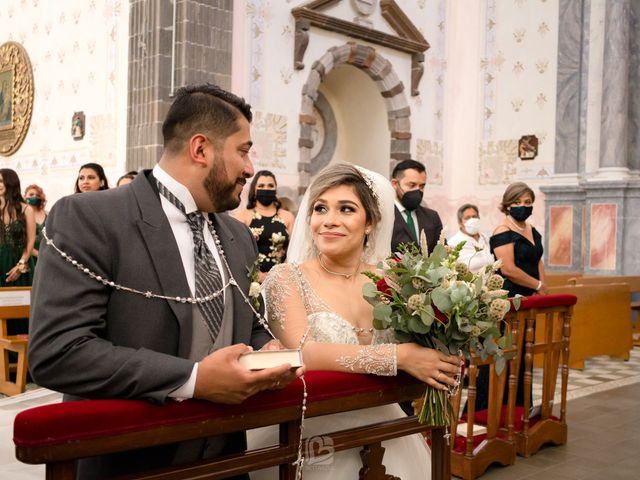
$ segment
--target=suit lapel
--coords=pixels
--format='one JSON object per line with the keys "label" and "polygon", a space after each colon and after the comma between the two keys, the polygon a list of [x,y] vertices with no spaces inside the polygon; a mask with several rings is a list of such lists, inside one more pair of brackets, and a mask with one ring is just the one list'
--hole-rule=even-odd
{"label": "suit lapel", "polygon": [[[132,184],[134,194],[141,212],[141,218],[137,223],[143,239],[147,247],[153,267],[158,277],[164,295],[187,297],[191,295],[177,245],[169,223],[162,209],[159,197],[152,185],[153,176],[148,172],[149,178],[145,175],[139,175]],[[192,330],[192,304],[167,301],[180,325],[180,339],[179,354],[183,356],[188,355],[191,344]]]}

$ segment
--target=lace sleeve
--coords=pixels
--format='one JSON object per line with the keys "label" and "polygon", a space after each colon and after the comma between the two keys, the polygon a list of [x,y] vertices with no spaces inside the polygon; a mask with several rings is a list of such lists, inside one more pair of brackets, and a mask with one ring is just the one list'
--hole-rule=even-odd
{"label": "lace sleeve", "polygon": [[284,263],[274,266],[270,271],[262,285],[268,318],[269,326],[281,342],[288,348],[298,348],[307,326],[307,311],[305,307],[302,289],[293,265]]}
{"label": "lace sleeve", "polygon": [[372,345],[360,346],[355,355],[346,356],[341,356],[336,360],[338,364],[346,368],[352,372],[359,372],[373,374],[383,376],[393,376],[397,375],[396,344],[378,344]]}
{"label": "lace sleeve", "polygon": [[[286,348],[302,348],[304,363],[308,370],[328,370],[391,376],[397,374],[396,345],[389,343],[381,343],[373,345],[359,345],[355,339],[350,343],[347,339],[336,340],[342,337],[331,330],[332,325],[330,318],[335,315],[330,312],[320,311],[313,307],[315,300],[308,298],[295,265],[281,264],[272,268],[263,285],[270,328]],[[325,335],[320,335],[318,331],[324,331]]]}

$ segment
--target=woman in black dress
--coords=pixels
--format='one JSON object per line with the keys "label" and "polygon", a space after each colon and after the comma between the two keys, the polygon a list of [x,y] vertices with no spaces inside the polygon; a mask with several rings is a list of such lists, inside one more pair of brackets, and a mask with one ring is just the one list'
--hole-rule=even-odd
{"label": "woman in black dress", "polygon": [[505,215],[504,221],[495,229],[490,241],[491,251],[497,259],[503,261],[499,273],[505,278],[504,289],[509,291],[510,297],[519,294],[525,296],[540,294],[544,295],[549,292],[545,280],[544,266],[542,261],[543,251],[541,235],[531,224],[526,221],[532,213],[535,195],[531,188],[522,182],[517,182],[508,186],[504,193],[500,209]]}
{"label": "woman in black dress", "polygon": [[294,220],[293,214],[286,210],[282,209],[276,194],[277,184],[275,176],[272,172],[265,170],[255,173],[249,189],[247,208],[235,213],[234,217],[241,221],[250,228],[256,240],[259,252],[260,270],[259,281],[262,282],[268,271],[275,265],[284,262]]}
{"label": "woman in black dress", "polygon": [[[527,296],[548,294],[548,288],[545,282],[542,239],[540,233],[526,220],[531,216],[535,199],[535,195],[532,189],[526,184],[522,182],[516,182],[508,186],[503,195],[500,209],[505,215],[505,219],[494,231],[490,239],[490,249],[495,258],[503,262],[499,271],[505,280],[503,288],[508,291],[510,297],[517,295]],[[476,411],[486,409],[488,405],[488,389],[489,377],[488,368],[480,367],[477,384]],[[524,402],[524,355],[522,355],[520,364],[516,396],[516,406],[522,406]],[[506,382],[503,398],[503,404],[507,404],[508,396],[508,382]]]}

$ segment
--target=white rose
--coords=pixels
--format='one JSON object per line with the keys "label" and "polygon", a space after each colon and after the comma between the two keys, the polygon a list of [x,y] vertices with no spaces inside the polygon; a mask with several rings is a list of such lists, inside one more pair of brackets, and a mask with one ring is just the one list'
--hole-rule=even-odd
{"label": "white rose", "polygon": [[252,282],[250,286],[249,292],[249,296],[253,298],[255,298],[259,296],[260,295],[261,287],[259,283],[257,282]]}

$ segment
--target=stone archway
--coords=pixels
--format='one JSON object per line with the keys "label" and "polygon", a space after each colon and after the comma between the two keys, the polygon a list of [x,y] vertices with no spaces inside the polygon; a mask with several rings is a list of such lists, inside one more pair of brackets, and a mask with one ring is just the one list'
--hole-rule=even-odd
{"label": "stone archway", "polygon": [[410,141],[411,137],[410,108],[404,90],[404,85],[395,72],[391,63],[372,47],[358,44],[354,42],[348,42],[343,45],[330,48],[321,58],[313,63],[307,81],[302,88],[302,101],[299,119],[300,127],[300,135],[298,144],[300,149],[300,159],[298,164],[299,178],[299,193],[302,195],[310,183],[312,171],[311,160],[311,151],[314,147],[313,130],[316,120],[313,109],[318,96],[318,90],[325,76],[337,66],[343,64],[355,66],[367,74],[375,83],[385,103],[388,120],[388,125],[391,136],[389,174],[398,161],[410,158]]}

